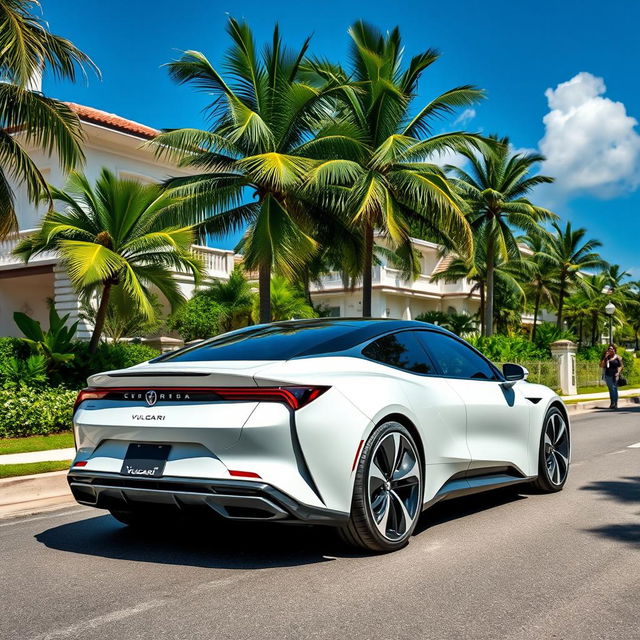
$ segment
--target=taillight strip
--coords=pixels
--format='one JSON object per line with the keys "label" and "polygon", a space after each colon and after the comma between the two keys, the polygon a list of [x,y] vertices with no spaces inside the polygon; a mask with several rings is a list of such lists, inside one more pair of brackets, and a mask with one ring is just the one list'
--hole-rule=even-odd
{"label": "taillight strip", "polygon": [[[166,392],[193,393],[204,393],[215,394],[223,400],[253,402],[277,402],[285,404],[293,410],[297,410],[310,403],[328,390],[328,386],[298,386],[276,387],[167,387],[156,386],[153,390]],[[102,399],[112,393],[143,391],[152,389],[146,386],[144,387],[126,387],[92,388],[83,389],[79,392],[74,405],[74,413],[83,400]]]}

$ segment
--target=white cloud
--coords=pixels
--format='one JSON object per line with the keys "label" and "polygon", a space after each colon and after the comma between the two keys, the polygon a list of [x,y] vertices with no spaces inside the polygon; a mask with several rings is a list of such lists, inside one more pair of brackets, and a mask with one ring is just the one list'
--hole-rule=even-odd
{"label": "white cloud", "polygon": [[476,113],[475,109],[465,109],[456,119],[454,122],[454,125],[460,124],[464,124],[476,117]]}
{"label": "white cloud", "polygon": [[634,190],[640,183],[640,136],[635,129],[638,121],[627,114],[625,105],[604,96],[606,89],[603,79],[586,72],[581,72],[568,81],[560,84],[554,89],[550,88],[545,91],[550,110],[544,117],[545,134],[539,143],[540,151],[547,157],[541,172],[556,177],[555,190],[573,194],[588,193],[606,199]]}

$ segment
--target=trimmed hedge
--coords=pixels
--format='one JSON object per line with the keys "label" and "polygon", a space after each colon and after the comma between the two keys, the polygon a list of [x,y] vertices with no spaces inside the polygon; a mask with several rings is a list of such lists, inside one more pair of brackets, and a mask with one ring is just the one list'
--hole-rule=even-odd
{"label": "trimmed hedge", "polygon": [[70,430],[72,425],[72,414],[73,406],[77,393],[71,390],[59,389],[31,389],[24,388],[16,390],[0,390],[0,437],[17,437],[35,435],[45,435]]}
{"label": "trimmed hedge", "polygon": [[61,367],[57,373],[55,380],[51,380],[51,385],[59,385],[72,389],[78,389],[86,386],[88,376],[97,373],[110,370],[127,368],[154,358],[161,353],[145,344],[127,343],[103,343],[99,345],[96,354],[90,354],[88,343],[84,342],[76,342],[73,347],[74,359]]}

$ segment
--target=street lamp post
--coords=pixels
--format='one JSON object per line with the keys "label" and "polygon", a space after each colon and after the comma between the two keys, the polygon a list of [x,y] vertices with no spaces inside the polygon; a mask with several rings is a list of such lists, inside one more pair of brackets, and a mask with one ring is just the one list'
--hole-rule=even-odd
{"label": "street lamp post", "polygon": [[613,340],[612,329],[612,322],[613,314],[615,313],[616,309],[615,305],[610,301],[605,307],[605,312],[609,317],[609,344],[612,344]]}

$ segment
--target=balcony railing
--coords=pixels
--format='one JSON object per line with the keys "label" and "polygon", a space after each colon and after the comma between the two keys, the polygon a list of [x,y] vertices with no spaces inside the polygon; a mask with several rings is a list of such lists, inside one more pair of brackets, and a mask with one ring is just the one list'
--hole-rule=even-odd
{"label": "balcony railing", "polygon": [[[227,278],[233,269],[234,263],[234,255],[233,251],[218,249],[202,246],[194,245],[192,249],[194,254],[203,261],[207,276],[214,278]],[[12,253],[19,241],[35,231],[33,228],[12,234],[0,242],[0,267],[23,266],[23,260]],[[35,256],[28,263],[33,264],[56,260],[56,255],[50,251]]]}
{"label": "balcony railing", "polygon": [[[373,268],[372,277],[372,284],[394,289],[411,290],[417,293],[433,294],[438,295],[456,293],[467,295],[471,292],[471,285],[465,280],[460,280],[454,283],[449,283],[442,281],[434,282],[428,274],[421,274],[413,280],[404,278],[401,271],[384,265],[378,265]],[[338,290],[345,288],[340,272],[330,272],[321,278],[320,286],[311,286],[314,292]],[[361,286],[361,279],[356,284],[356,288]]]}
{"label": "balcony railing", "polygon": [[[10,234],[8,237],[0,241],[0,267],[7,266],[24,266],[24,261],[19,257],[13,255],[13,251],[19,242],[27,236],[35,231],[35,229],[29,229]],[[40,263],[55,260],[56,256],[50,252],[46,252],[35,256],[29,263]]]}

